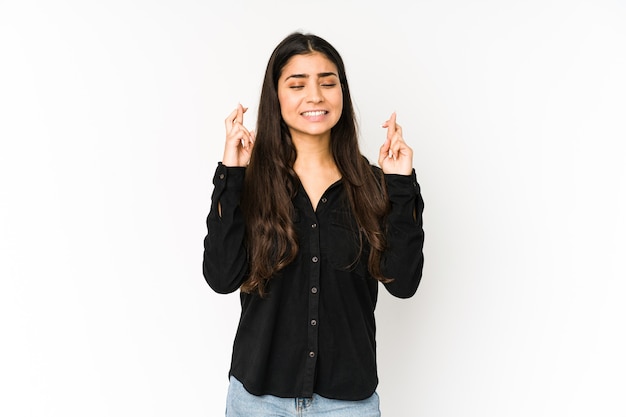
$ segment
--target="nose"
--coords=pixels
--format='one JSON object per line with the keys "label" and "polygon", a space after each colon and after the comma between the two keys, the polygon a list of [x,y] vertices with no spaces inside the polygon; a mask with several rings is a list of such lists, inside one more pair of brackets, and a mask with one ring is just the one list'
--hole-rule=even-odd
{"label": "nose", "polygon": [[310,88],[308,90],[307,101],[313,103],[319,103],[323,101],[324,100],[322,91],[320,86],[316,84],[315,84]]}

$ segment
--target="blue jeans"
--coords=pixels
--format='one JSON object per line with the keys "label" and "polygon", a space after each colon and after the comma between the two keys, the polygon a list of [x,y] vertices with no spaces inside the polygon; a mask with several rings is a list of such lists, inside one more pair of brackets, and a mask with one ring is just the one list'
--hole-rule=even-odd
{"label": "blue jeans", "polygon": [[282,398],[269,395],[256,396],[247,392],[240,381],[231,376],[227,399],[226,417],[316,417],[380,417],[379,404],[379,396],[375,393],[365,400],[355,401],[348,401],[329,399],[314,394],[312,398]]}

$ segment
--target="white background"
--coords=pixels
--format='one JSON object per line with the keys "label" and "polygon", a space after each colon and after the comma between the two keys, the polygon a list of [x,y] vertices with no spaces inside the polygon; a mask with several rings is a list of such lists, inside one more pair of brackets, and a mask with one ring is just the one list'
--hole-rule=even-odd
{"label": "white background", "polygon": [[395,110],[410,145],[425,201],[426,259],[423,281],[415,298],[396,300],[382,291],[377,313],[382,409],[384,416],[626,416],[625,266],[626,157],[626,4],[623,0],[439,1],[236,1],[0,1],[0,416],[223,416],[231,347],[239,312],[238,295],[221,296],[210,291],[201,274],[202,247],[214,169],[222,154],[223,120],[239,101],[250,108],[244,124],[253,128],[263,73],[272,48],[294,29],[313,32],[331,41],[344,56],[361,127],[363,152],[373,161],[385,134],[380,125]]}

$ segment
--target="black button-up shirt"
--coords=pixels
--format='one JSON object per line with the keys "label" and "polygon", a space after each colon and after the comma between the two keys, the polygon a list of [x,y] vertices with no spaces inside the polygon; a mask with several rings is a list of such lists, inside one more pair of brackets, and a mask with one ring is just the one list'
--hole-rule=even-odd
{"label": "black button-up shirt", "polygon": [[[255,395],[269,394],[280,397],[311,397],[314,392],[324,397],[346,400],[360,400],[372,395],[378,383],[376,364],[375,320],[374,315],[378,292],[378,282],[368,274],[366,254],[356,261],[359,253],[359,238],[356,223],[349,209],[344,187],[340,179],[326,190],[315,211],[302,186],[293,200],[295,211],[294,223],[299,241],[299,251],[296,259],[268,283],[268,294],[264,299],[255,294],[240,293],[242,312],[234,344],[230,373],[243,383],[247,391]],[[211,209],[207,221],[208,233],[204,242],[203,272],[208,283],[218,294],[236,291],[247,277],[248,265],[244,243],[245,224],[239,205],[245,168],[229,167],[219,164],[215,174]],[[382,262],[383,273],[395,281],[384,285],[392,295],[406,299],[415,293],[421,278],[423,259],[422,200],[414,171],[412,175],[384,175],[392,210],[387,217],[387,249]],[[221,208],[221,217],[218,212],[218,201]]]}

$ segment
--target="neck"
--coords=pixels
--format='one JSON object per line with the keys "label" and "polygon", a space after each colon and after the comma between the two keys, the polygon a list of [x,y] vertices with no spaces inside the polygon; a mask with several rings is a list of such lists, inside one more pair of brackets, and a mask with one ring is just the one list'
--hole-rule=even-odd
{"label": "neck", "polygon": [[297,157],[293,168],[298,172],[298,168],[327,167],[332,166],[333,168],[335,164],[330,145],[330,134],[325,137],[318,137],[314,138],[310,137],[292,137],[292,140],[297,152]]}

